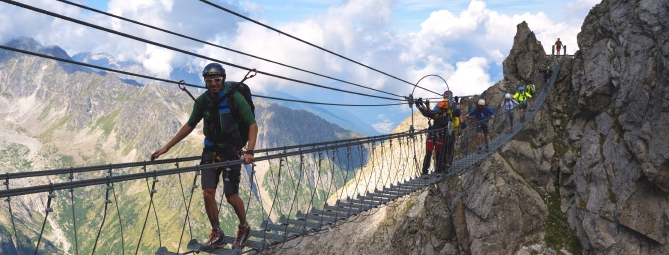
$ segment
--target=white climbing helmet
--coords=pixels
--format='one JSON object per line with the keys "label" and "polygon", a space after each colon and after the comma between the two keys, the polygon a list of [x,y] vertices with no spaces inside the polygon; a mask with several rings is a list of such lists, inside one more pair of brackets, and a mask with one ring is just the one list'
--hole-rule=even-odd
{"label": "white climbing helmet", "polygon": [[478,105],[483,106],[485,105],[485,100],[483,99],[479,99],[478,101]]}
{"label": "white climbing helmet", "polygon": [[508,99],[506,100],[511,99],[511,95],[508,93],[505,94],[505,99]]}

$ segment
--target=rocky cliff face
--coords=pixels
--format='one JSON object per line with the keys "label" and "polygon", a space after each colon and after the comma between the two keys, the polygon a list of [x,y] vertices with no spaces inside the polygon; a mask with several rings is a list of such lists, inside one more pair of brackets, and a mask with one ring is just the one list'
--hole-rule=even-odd
{"label": "rocky cliff face", "polygon": [[560,136],[567,139],[567,151],[560,161],[560,167],[570,174],[561,174],[562,200],[568,215],[570,225],[575,227],[585,250],[600,254],[669,254],[669,137],[669,121],[669,34],[663,31],[669,28],[669,4],[665,1],[613,1],[605,0],[590,11],[578,36],[580,50],[575,57],[571,75],[571,88],[563,87],[570,99],[564,104],[574,117]]}
{"label": "rocky cliff face", "polygon": [[[564,60],[555,85],[547,101],[527,127],[493,155],[459,175],[385,207],[359,223],[346,224],[316,238],[307,238],[297,247],[306,252],[392,254],[669,254],[669,145],[667,133],[669,120],[669,34],[663,31],[669,28],[669,4],[665,1],[627,1],[605,0],[590,11],[578,36],[580,51]],[[505,79],[480,95],[493,105],[499,103],[504,92],[514,91],[519,81],[541,76],[534,71],[562,59],[547,58],[525,23],[520,23],[511,53],[504,62]],[[466,109],[478,98],[464,100]],[[498,122],[492,132],[500,132]]]}

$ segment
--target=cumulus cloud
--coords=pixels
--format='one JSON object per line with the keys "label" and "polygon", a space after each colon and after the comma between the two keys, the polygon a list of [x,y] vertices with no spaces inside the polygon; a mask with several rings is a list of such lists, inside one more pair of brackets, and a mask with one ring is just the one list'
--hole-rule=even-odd
{"label": "cumulus cloud", "polygon": [[382,114],[381,114],[377,116],[377,119],[381,121],[372,124],[372,127],[376,129],[378,132],[383,133],[390,133],[392,130],[394,126],[393,125],[394,123],[390,121],[386,115]]}
{"label": "cumulus cloud", "polygon": [[[485,1],[478,0],[454,2],[450,5],[467,5],[462,11],[444,9],[432,12],[422,24],[420,30],[409,34],[395,31],[393,25],[393,8],[398,5],[424,8],[444,5],[432,0],[348,0],[308,19],[280,24],[278,29],[413,83],[428,74],[435,74],[444,78],[456,93],[477,94],[491,84],[489,71],[491,65],[499,66],[510,50],[518,23],[526,20],[548,52],[556,37],[561,37],[572,54],[576,49],[576,35],[580,30],[580,22],[554,21],[542,12],[507,15],[489,9]],[[326,53],[198,2],[166,0],[111,0],[108,6],[111,13],[280,62],[402,95],[409,95],[413,86]],[[130,60],[140,63],[154,75],[165,76],[175,68],[189,64],[199,69],[209,61],[194,58],[123,38],[19,8],[0,8],[0,41],[5,41],[17,36],[30,36],[45,44],[55,44],[65,48],[71,55],[80,51],[104,52],[114,55],[119,61]],[[225,61],[296,79],[368,93],[373,92],[311,75],[190,41],[90,12],[83,12],[78,8],[54,1],[42,0],[23,0],[23,2],[86,21]],[[256,91],[285,90],[291,93],[307,93],[312,90],[309,86],[259,75],[254,81]],[[261,5],[248,1],[235,4],[216,2],[224,6],[251,16],[264,16],[265,11]],[[566,4],[566,9],[582,17],[595,4],[595,0],[577,0]],[[445,87],[440,79],[431,77],[422,80],[420,86],[441,93]],[[246,71],[228,67],[228,77],[236,79]],[[341,96],[341,102],[355,103],[365,99],[358,96]],[[417,89],[415,96],[427,97],[436,95]]]}

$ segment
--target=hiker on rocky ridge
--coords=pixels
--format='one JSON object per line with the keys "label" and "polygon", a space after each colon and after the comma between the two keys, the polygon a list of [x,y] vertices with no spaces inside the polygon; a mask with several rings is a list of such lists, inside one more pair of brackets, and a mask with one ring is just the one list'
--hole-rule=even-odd
{"label": "hiker on rocky ridge", "polygon": [[495,113],[486,104],[485,99],[479,99],[475,108],[465,115],[465,119],[472,115],[476,114],[476,121],[477,143],[477,153],[480,154],[482,153],[482,133],[485,137],[485,145],[486,143],[485,151],[489,152],[488,126],[489,120],[490,122],[490,118],[495,119]]}
{"label": "hiker on rocky ridge", "polygon": [[444,129],[441,131],[429,133],[426,142],[426,153],[423,164],[422,173],[422,178],[426,179],[433,152],[436,156],[435,163],[435,170],[437,177],[441,177],[441,173],[448,169],[452,163],[454,153],[455,135],[454,131],[459,125],[460,112],[459,108],[459,104],[456,104],[456,109],[451,108],[448,97],[446,95],[443,100],[437,104],[437,111],[432,111],[428,109],[430,103],[422,104],[422,100],[418,100],[417,107],[422,115],[433,120],[433,124],[429,126],[428,130],[433,130]]}
{"label": "hiker on rocky ridge", "polygon": [[[202,74],[208,90],[196,99],[191,115],[188,121],[167,145],[152,154],[151,160],[155,160],[191,133],[202,119],[205,119],[203,131],[205,136],[201,165],[237,160],[243,159],[245,164],[251,164],[254,160],[253,150],[257,139],[258,127],[250,105],[239,91],[234,91],[232,95],[226,95],[231,89],[232,83],[225,82],[226,76],[225,70],[219,63],[209,63],[204,69]],[[211,251],[216,248],[225,246],[224,233],[220,228],[219,213],[216,202],[216,188],[219,182],[219,176],[223,176],[226,201],[232,206],[239,220],[234,246],[244,248],[250,235],[250,226],[246,219],[246,214],[243,201],[238,194],[241,174],[241,165],[232,165],[226,168],[202,169],[201,184],[203,190],[204,206],[212,228],[208,241],[200,248],[204,251]],[[243,143],[242,133],[238,127],[248,126],[248,141],[247,150],[242,153]]]}
{"label": "hiker on rocky ridge", "polygon": [[514,113],[514,106],[520,104],[514,99],[513,99],[509,93],[506,93],[504,99],[501,103],[499,107],[504,111],[506,120],[505,122],[507,126],[506,134],[507,133],[508,134],[512,133],[513,129]]}
{"label": "hiker on rocky ridge", "polygon": [[560,51],[562,47],[563,44],[562,43],[560,39],[561,38],[557,38],[557,42],[556,40],[555,45],[557,52],[558,57],[560,55]]}

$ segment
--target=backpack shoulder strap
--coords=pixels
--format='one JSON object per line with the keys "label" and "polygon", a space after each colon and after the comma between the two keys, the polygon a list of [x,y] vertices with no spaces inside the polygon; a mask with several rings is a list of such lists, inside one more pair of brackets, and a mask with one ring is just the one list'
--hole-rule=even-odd
{"label": "backpack shoulder strap", "polygon": [[228,105],[229,109],[234,121],[238,123],[240,120],[240,116],[235,105],[235,101],[234,96],[236,93],[230,93],[232,94],[228,95]]}

